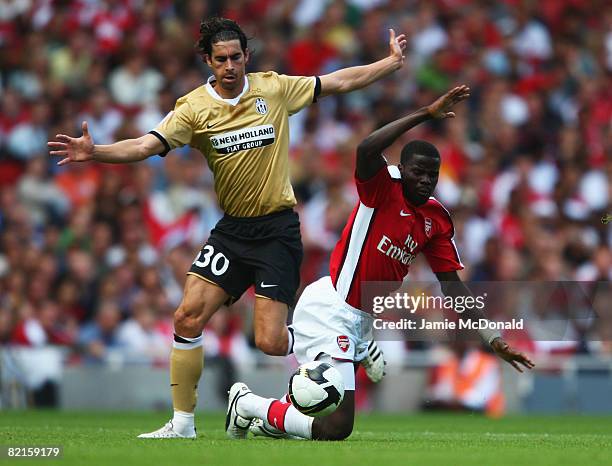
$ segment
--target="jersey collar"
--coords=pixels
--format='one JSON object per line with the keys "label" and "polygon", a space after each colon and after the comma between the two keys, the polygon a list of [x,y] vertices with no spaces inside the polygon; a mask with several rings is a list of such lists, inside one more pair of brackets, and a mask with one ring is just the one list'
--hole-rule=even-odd
{"label": "jersey collar", "polygon": [[242,96],[248,91],[249,87],[249,83],[246,74],[244,77],[244,84],[242,92],[236,97],[232,99],[225,99],[220,96],[216,91],[211,84],[215,79],[213,75],[209,77],[205,86],[209,94],[214,98],[221,101],[228,103],[233,106],[236,106],[239,102]]}

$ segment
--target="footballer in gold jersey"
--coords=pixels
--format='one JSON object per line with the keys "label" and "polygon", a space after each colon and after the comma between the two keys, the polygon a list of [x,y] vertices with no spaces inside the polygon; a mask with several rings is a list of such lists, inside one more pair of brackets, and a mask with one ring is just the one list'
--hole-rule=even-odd
{"label": "footballer in gold jersey", "polygon": [[268,214],[293,207],[296,203],[289,179],[288,155],[289,137],[288,116],[292,115],[313,102],[317,91],[318,78],[285,76],[272,72],[246,74],[243,79],[243,85],[239,95],[232,99],[223,99],[215,89],[213,77],[205,84],[178,100],[175,107],[153,132],[170,149],[187,145],[198,149],[205,157],[214,176],[215,188],[221,208],[225,213],[238,217],[254,217]]}
{"label": "footballer in gold jersey", "polygon": [[[51,155],[62,157],[58,165],[92,160],[109,163],[128,163],[142,160],[154,155],[164,155],[174,148],[187,145],[197,148],[204,156],[214,175],[216,192],[225,215],[213,229],[208,241],[197,255],[187,277],[182,301],[174,315],[174,341],[170,361],[170,381],[174,413],[172,420],[159,430],[139,436],[143,438],[195,438],[194,410],[196,405],[196,391],[203,367],[202,330],[211,316],[224,304],[237,299],[250,286],[255,286],[254,331],[256,346],[269,355],[285,355],[292,351],[293,335],[287,325],[288,306],[292,304],[298,287],[302,250],[298,216],[292,209],[295,199],[289,179],[288,164],[289,116],[321,98],[362,88],[386,76],[403,65],[406,38],[390,29],[389,56],[371,64],[342,69],[319,77],[290,77],[271,72],[246,74],[249,52],[246,35],[234,21],[221,18],[210,18],[201,22],[199,48],[202,57],[214,74],[206,83],[178,100],[175,107],[154,130],[140,138],[120,141],[109,145],[96,145],[89,134],[86,121],[82,125],[83,136],[76,138],[60,134],[49,144]],[[225,429],[232,438],[246,436],[248,424],[238,416],[228,416]],[[228,412],[233,410],[235,400],[231,400]]]}

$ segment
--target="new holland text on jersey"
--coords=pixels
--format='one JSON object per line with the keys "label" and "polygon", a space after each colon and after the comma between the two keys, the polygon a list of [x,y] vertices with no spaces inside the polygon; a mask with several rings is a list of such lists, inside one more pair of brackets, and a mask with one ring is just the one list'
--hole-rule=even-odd
{"label": "new holland text on jersey", "polygon": [[212,145],[217,152],[227,154],[249,149],[266,146],[275,142],[275,131],[274,126],[269,124],[246,128],[218,135],[211,136],[210,140]]}

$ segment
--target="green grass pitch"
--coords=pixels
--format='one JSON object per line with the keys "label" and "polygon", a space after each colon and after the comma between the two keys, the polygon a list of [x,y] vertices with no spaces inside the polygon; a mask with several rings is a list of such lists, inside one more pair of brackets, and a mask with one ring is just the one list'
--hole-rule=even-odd
{"label": "green grass pitch", "polygon": [[2,464],[121,465],[163,466],[168,465],[322,466],[469,465],[589,465],[612,465],[612,417],[542,416],[520,416],[494,420],[475,415],[358,415],[353,436],[342,442],[320,442],[252,439],[245,441],[231,441],[225,438],[223,414],[198,414],[199,435],[198,440],[143,440],[135,438],[137,434],[160,427],[167,419],[167,413],[132,413],[24,411],[0,411],[0,445],[12,446],[60,444],[65,448],[62,459],[0,459]]}

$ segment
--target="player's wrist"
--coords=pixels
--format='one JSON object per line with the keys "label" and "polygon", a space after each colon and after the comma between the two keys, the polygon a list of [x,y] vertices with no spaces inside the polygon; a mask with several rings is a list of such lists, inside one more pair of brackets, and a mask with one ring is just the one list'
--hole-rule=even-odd
{"label": "player's wrist", "polygon": [[435,114],[433,110],[431,109],[429,105],[419,109],[417,112],[421,114],[423,118],[427,119],[433,119],[435,118]]}
{"label": "player's wrist", "polygon": [[487,342],[491,347],[496,339],[501,339],[501,335],[499,331],[483,327],[478,330],[478,332],[482,339],[486,342]]}
{"label": "player's wrist", "polygon": [[493,347],[496,343],[500,343],[501,344],[504,342],[501,336],[493,336],[492,339],[489,344]]}
{"label": "player's wrist", "polygon": [[372,62],[372,66],[376,66],[381,68],[388,73],[395,71],[401,67],[401,57],[397,57],[391,54],[386,57],[376,62]]}
{"label": "player's wrist", "polygon": [[427,114],[430,119],[436,119],[437,117],[438,112],[437,111],[433,105],[427,105],[427,106],[423,108],[426,110]]}
{"label": "player's wrist", "polygon": [[403,63],[403,57],[400,55],[396,55],[394,54],[387,57],[390,61],[390,65],[393,71],[399,70],[402,67]]}
{"label": "player's wrist", "polygon": [[503,342],[503,340],[500,333],[496,331],[495,332],[485,335],[481,335],[485,341],[487,341],[490,346],[493,347],[496,342]]}

